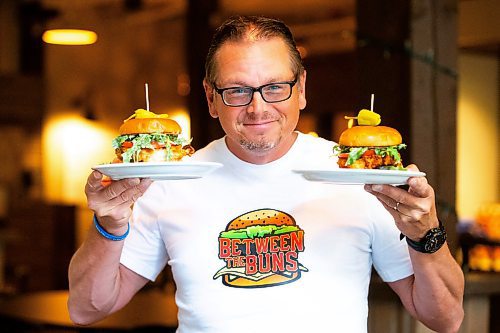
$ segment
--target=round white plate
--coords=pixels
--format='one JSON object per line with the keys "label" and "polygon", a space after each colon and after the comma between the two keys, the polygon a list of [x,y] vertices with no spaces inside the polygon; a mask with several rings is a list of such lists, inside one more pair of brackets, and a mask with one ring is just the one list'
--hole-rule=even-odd
{"label": "round white plate", "polygon": [[193,162],[164,162],[130,163],[119,163],[98,165],[92,168],[110,177],[111,179],[116,180],[127,178],[148,178],[156,180],[175,180],[200,178],[208,174],[221,167],[222,167],[222,164],[214,162]]}
{"label": "round white plate", "polygon": [[299,170],[292,170],[295,172],[300,174],[305,178],[310,181],[346,184],[384,184],[399,185],[406,184],[409,177],[421,177],[425,176],[425,173],[406,170],[389,170],[367,169],[333,169]]}

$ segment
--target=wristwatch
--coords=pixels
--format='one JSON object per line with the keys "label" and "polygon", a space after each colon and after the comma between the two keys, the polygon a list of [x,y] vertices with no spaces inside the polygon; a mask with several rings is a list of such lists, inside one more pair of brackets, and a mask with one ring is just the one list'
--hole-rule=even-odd
{"label": "wristwatch", "polygon": [[447,238],[446,232],[440,220],[439,222],[439,226],[435,228],[430,229],[426,234],[421,240],[417,241],[412,240],[407,237],[406,236],[406,240],[409,246],[415,250],[422,253],[433,253],[440,249],[445,243]]}

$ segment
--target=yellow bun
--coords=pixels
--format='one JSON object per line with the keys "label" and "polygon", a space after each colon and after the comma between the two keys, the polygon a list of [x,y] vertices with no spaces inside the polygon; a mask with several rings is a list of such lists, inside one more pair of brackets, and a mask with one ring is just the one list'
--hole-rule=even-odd
{"label": "yellow bun", "polygon": [[179,124],[174,120],[166,118],[134,118],[125,121],[119,128],[119,133],[122,135],[129,134],[154,133],[177,134],[181,134],[181,128]]}
{"label": "yellow bun", "polygon": [[398,145],[402,143],[402,138],[400,133],[394,128],[383,126],[353,126],[353,127],[346,129],[341,135],[339,139],[339,144],[341,145],[353,147],[378,147]]}
{"label": "yellow bun", "polygon": [[271,209],[263,209],[246,213],[232,220],[228,225],[227,230],[232,230],[245,228],[249,226],[256,225],[273,225],[277,226],[286,225],[295,225],[295,222],[292,217],[287,214],[283,212]]}

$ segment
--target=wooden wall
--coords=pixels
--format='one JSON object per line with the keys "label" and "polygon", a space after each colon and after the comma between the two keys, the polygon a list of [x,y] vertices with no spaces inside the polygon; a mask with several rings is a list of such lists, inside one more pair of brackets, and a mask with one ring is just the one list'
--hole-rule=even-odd
{"label": "wooden wall", "polygon": [[75,249],[75,206],[50,205],[29,200],[15,203],[4,227],[11,236],[5,247],[5,283],[16,292],[28,292],[32,291],[66,289],[68,288],[67,273],[68,264]]}

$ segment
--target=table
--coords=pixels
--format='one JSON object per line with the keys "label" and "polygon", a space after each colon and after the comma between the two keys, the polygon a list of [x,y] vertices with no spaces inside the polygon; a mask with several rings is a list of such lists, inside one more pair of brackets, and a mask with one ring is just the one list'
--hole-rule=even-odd
{"label": "table", "polygon": [[[140,291],[124,308],[99,322],[85,327],[94,328],[120,330],[128,330],[143,327],[160,327],[173,328],[177,327],[177,308],[175,304],[174,295],[159,289]],[[67,308],[68,291],[64,290],[62,291],[48,291],[25,294],[11,297],[0,300],[0,316],[20,321],[37,325],[45,325],[67,327],[82,327],[76,325],[70,320]]]}

